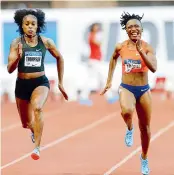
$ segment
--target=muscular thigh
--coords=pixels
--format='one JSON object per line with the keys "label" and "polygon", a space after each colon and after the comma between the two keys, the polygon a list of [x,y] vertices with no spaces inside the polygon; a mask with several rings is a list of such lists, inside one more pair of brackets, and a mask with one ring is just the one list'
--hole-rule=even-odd
{"label": "muscular thigh", "polygon": [[120,87],[119,90],[119,98],[120,104],[122,111],[125,110],[129,110],[133,111],[135,107],[136,100],[133,94],[133,93],[126,89],[122,87]]}
{"label": "muscular thigh", "polygon": [[137,102],[136,107],[136,109],[139,120],[140,123],[145,125],[149,125],[150,123],[152,110],[152,106],[151,93],[152,92],[148,91],[144,94],[143,94]]}
{"label": "muscular thigh", "polygon": [[32,119],[32,107],[29,101],[20,99],[16,97],[16,101],[18,112],[20,116],[22,124],[24,128],[27,128],[30,123],[31,123]]}
{"label": "muscular thigh", "polygon": [[49,92],[49,88],[45,86],[38,86],[38,87],[34,89],[34,92],[33,90],[31,97],[31,101],[30,99],[33,109],[38,108],[40,109],[43,108],[44,105],[47,99]]}

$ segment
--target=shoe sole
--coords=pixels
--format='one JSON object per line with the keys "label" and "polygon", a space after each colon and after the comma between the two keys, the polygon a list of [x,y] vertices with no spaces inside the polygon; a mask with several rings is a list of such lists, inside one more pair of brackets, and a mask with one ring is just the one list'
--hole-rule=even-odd
{"label": "shoe sole", "polygon": [[41,157],[35,153],[32,153],[31,155],[32,159],[37,160]]}
{"label": "shoe sole", "polygon": [[146,174],[142,173],[142,175],[149,175],[150,173],[147,174],[146,172]]}
{"label": "shoe sole", "polygon": [[127,145],[126,143],[126,147],[132,147],[133,143],[132,145]]}

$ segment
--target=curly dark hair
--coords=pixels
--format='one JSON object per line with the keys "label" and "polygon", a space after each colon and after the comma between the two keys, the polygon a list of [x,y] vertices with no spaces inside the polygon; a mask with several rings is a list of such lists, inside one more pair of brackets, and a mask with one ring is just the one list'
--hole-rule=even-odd
{"label": "curly dark hair", "polygon": [[40,33],[44,31],[45,29],[45,14],[42,10],[38,9],[18,9],[20,10],[16,10],[14,17],[14,20],[15,22],[18,26],[19,27],[17,31],[22,35],[23,34],[24,34],[22,27],[23,18],[28,15],[32,15],[36,17],[37,19],[38,24],[37,33]]}
{"label": "curly dark hair", "polygon": [[126,29],[126,25],[128,21],[132,19],[136,19],[140,21],[140,23],[142,19],[144,15],[144,14],[141,16],[133,14],[131,15],[127,12],[128,13],[124,12],[123,11],[123,15],[122,13],[120,20],[120,23],[122,27],[122,29],[126,30],[124,29]]}

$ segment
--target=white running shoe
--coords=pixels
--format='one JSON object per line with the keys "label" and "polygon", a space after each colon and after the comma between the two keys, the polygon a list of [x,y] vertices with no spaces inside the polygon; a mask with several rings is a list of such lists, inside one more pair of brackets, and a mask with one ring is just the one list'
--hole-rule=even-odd
{"label": "white running shoe", "polygon": [[38,160],[40,157],[40,149],[41,148],[37,147],[32,151],[31,157],[35,160]]}

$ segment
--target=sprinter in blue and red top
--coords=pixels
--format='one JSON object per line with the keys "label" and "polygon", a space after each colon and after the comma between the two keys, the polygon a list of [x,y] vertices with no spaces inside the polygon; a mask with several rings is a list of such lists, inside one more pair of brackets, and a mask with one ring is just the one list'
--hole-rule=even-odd
{"label": "sprinter in blue and red top", "polygon": [[[9,73],[12,73],[18,67],[18,71],[16,83],[15,92],[17,108],[20,116],[23,128],[27,128],[31,130],[31,136],[32,140],[35,144],[35,148],[30,156],[35,160],[40,159],[40,145],[43,128],[43,113],[42,109],[47,99],[50,87],[48,79],[45,75],[44,66],[44,61],[46,50],[48,50],[57,61],[57,65],[59,85],[58,84],[59,89],[62,93],[65,99],[68,100],[68,97],[64,89],[63,84],[64,63],[63,59],[61,55],[57,49],[54,43],[51,39],[38,35],[44,30],[45,24],[45,13],[38,9],[24,9],[15,11],[14,19],[19,28],[20,37],[13,40],[10,47],[10,51],[8,59],[8,64],[7,68]],[[34,112],[34,121],[32,121],[32,112]]]}
{"label": "sprinter in blue and red top", "polygon": [[120,56],[122,60],[122,83],[120,84],[119,93],[121,110],[121,114],[127,126],[127,129],[125,137],[125,143],[128,147],[132,146],[133,142],[133,134],[134,128],[132,122],[132,118],[134,109],[136,109],[139,121],[139,126],[141,134],[142,152],[140,157],[141,161],[141,170],[142,174],[149,174],[150,171],[149,168],[147,156],[150,142],[150,124],[152,107],[151,100],[150,88],[148,82],[148,70],[154,73],[157,69],[157,62],[153,48],[147,43],[140,39],[143,31],[141,20],[143,19],[138,15],[126,13],[123,13],[121,17],[121,25],[123,29],[127,32],[129,39],[121,43],[117,44],[114,52],[111,58],[109,68],[107,83],[101,95],[105,93],[111,86],[112,79],[115,67],[116,66],[118,57]]}

